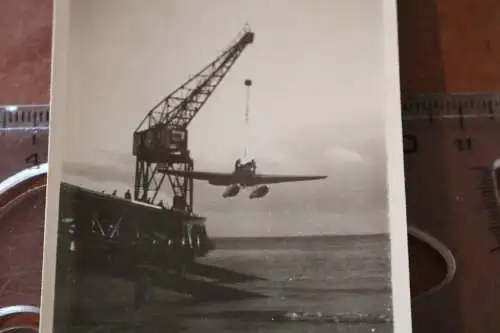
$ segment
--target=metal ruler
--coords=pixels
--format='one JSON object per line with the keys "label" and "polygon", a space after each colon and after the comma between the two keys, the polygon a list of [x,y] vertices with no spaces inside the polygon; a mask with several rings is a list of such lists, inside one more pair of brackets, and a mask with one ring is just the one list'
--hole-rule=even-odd
{"label": "metal ruler", "polygon": [[[0,209],[0,259],[3,274],[0,278],[0,307],[27,304],[40,305],[41,271],[43,248],[43,233],[45,192],[43,188],[39,191],[30,191],[33,188],[22,185],[23,173],[26,169],[47,161],[48,149],[48,115],[49,109],[47,105],[10,105],[0,107],[0,190]],[[10,185],[20,183],[14,187]],[[6,208],[8,202],[9,209]]]}
{"label": "metal ruler", "polygon": [[[500,331],[500,318],[494,310],[500,308],[500,253],[491,251],[498,249],[500,242],[500,178],[495,176],[495,170],[500,168],[500,119],[500,93],[489,92],[483,93],[449,94],[424,94],[402,97],[402,113],[408,224],[437,239],[448,248],[456,264],[456,272],[450,281],[432,294],[421,298],[413,304],[414,333],[433,331],[461,333],[476,332],[492,333]],[[412,279],[426,279],[424,270],[423,276],[412,275]],[[419,253],[410,251],[415,257]]]}

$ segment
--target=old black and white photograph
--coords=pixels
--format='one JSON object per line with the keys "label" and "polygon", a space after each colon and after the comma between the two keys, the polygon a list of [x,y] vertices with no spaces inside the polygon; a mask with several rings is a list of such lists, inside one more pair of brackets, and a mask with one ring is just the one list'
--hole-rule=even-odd
{"label": "old black and white photograph", "polygon": [[[391,255],[391,241],[405,235],[391,233],[387,137],[399,141],[398,132],[388,135],[387,118],[387,71],[383,0],[251,1],[229,0],[69,0],[68,36],[63,55],[56,53],[54,67],[65,68],[64,99],[52,113],[53,122],[62,119],[53,141],[61,153],[49,155],[49,188],[51,166],[60,163],[63,172],[58,184],[58,200],[56,272],[44,271],[44,276],[55,274],[53,322],[55,332],[366,332],[393,333],[395,324],[392,269],[400,260]],[[53,96],[60,89],[55,75]],[[404,216],[395,223],[405,225]]]}

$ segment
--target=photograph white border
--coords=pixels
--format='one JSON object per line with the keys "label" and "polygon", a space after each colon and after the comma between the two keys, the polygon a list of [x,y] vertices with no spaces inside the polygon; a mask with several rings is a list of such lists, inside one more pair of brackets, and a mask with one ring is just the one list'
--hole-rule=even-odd
{"label": "photograph white border", "polygon": [[40,321],[39,332],[53,333],[54,304],[58,232],[59,200],[60,185],[62,178],[62,163],[63,141],[58,139],[62,137],[64,121],[64,111],[66,107],[66,66],[70,24],[70,0],[53,0],[53,9],[52,55],[51,60],[52,65],[51,76],[50,103],[48,163],[45,216],[44,239],[40,311]]}
{"label": "photograph white border", "polygon": [[388,210],[390,230],[392,303],[393,309],[394,333],[412,333],[411,312],[411,306],[407,226],[404,168],[403,137],[402,127],[400,85],[397,8],[397,0],[383,0],[384,39],[384,70],[386,82],[385,117],[385,128],[387,159]]}
{"label": "photograph white border", "polygon": [[[411,333],[411,309],[407,234],[403,156],[401,108],[400,96],[397,21],[397,9],[396,0],[383,0],[385,75],[386,85],[385,108],[385,133],[387,154],[388,212],[390,227],[390,243],[392,299],[394,333]],[[58,225],[59,193],[62,176],[62,155],[64,142],[62,137],[67,99],[66,88],[66,65],[70,24],[70,0],[53,0],[53,24],[50,120],[47,192],[42,280],[40,333],[52,333],[53,329],[56,259]]]}

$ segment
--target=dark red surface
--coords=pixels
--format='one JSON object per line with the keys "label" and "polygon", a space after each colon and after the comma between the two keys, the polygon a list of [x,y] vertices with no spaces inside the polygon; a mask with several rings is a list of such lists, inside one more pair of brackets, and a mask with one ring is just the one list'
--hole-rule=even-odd
{"label": "dark red surface", "polygon": [[[52,0],[5,0],[0,2],[0,104],[48,104],[50,92],[51,46],[52,28]],[[43,231],[45,192],[41,191],[37,194],[19,202],[9,213],[0,218],[0,306],[20,304],[39,305],[40,298],[41,271],[43,247]],[[6,132],[0,134],[0,181],[27,167],[25,158],[32,153],[38,153],[42,162],[47,158],[47,133],[37,133],[37,145],[32,144],[32,133]]]}
{"label": "dark red surface", "polygon": [[40,302],[41,273],[42,265],[43,233],[45,190],[41,190],[22,200],[0,219],[0,242],[2,250],[0,254],[0,261],[2,269],[0,275],[0,307],[21,304],[39,306]]}
{"label": "dark red surface", "polygon": [[0,6],[0,104],[45,104],[49,102],[50,88],[52,20],[52,0],[2,0]]}
{"label": "dark red surface", "polygon": [[401,85],[403,91],[410,93],[442,92],[500,91],[500,37],[500,2],[493,0],[476,1],[468,0],[398,0],[398,7]]}
{"label": "dark red surface", "polygon": [[[470,119],[462,129],[457,119],[441,119],[431,123],[426,120],[404,120],[403,133],[417,136],[421,148],[418,153],[405,156],[408,223],[429,233],[447,245],[453,253],[457,261],[457,276],[451,284],[434,295],[413,303],[413,324],[415,333],[439,332],[464,333],[470,332],[495,333],[500,331],[500,253],[490,253],[490,249],[496,245],[489,229],[491,222],[485,210],[479,180],[472,167],[489,167],[500,154],[500,124],[499,119]],[[406,94],[480,92],[500,91],[500,6],[500,2],[493,0],[480,1],[458,0],[399,0],[399,26],[401,81],[402,91]],[[454,142],[457,138],[472,137],[473,149],[466,152],[459,152]],[[410,271],[413,285],[435,273],[412,267]],[[410,264],[426,265],[411,257]],[[433,260],[425,261],[429,267]]]}

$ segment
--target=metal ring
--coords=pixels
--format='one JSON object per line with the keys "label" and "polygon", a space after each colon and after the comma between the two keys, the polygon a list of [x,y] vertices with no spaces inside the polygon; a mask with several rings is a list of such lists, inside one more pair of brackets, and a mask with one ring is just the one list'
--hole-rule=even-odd
{"label": "metal ring", "polygon": [[36,327],[25,325],[21,326],[15,326],[3,329],[0,329],[0,333],[38,333],[38,328]]}
{"label": "metal ring", "polygon": [[[0,217],[7,212],[19,201],[45,188],[46,183],[47,163],[36,167],[28,168],[0,182]],[[23,305],[18,305],[0,308],[0,333],[29,332],[37,332],[39,323],[39,308],[35,306]]]}
{"label": "metal ring", "polygon": [[438,252],[444,260],[446,264],[447,269],[447,273],[444,279],[438,284],[426,291],[422,293],[417,296],[412,297],[412,302],[416,301],[420,299],[431,295],[435,293],[440,290],[451,282],[455,276],[456,270],[456,261],[451,251],[441,242],[427,233],[412,226],[407,227],[408,234],[427,244],[429,246]]}
{"label": "metal ring", "polygon": [[25,332],[28,330],[34,331],[38,331],[39,320],[40,312],[38,307],[25,305],[18,305],[16,306],[12,306],[0,308],[0,333],[9,332],[16,332],[16,329]]}

